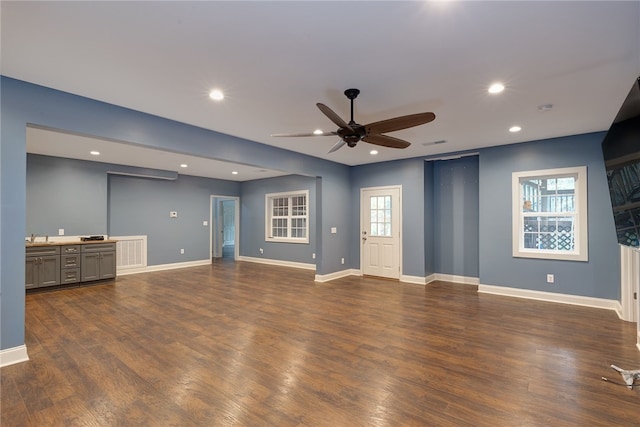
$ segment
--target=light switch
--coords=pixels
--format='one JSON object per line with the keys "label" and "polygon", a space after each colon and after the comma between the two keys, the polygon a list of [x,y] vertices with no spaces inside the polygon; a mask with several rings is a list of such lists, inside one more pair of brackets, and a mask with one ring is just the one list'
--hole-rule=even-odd
{"label": "light switch", "polygon": [[208,226],[208,221],[204,220],[206,221],[203,221],[203,226]]}
{"label": "light switch", "polygon": [[331,227],[331,232],[332,234],[336,234],[337,232],[337,227]]}
{"label": "light switch", "polygon": [[58,231],[58,235],[61,236],[65,235],[64,234],[64,229],[60,228]]}

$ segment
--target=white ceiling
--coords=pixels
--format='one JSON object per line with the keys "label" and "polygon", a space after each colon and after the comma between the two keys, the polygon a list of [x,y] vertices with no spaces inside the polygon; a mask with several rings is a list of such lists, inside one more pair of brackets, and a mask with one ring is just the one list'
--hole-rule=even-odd
{"label": "white ceiling", "polygon": [[[173,171],[183,175],[187,175],[222,179],[234,181],[245,181],[287,175],[288,171],[279,171],[246,164],[231,163],[208,158],[191,156],[182,153],[151,149],[138,145],[92,137],[39,127],[27,126],[26,133],[26,148],[28,153],[59,157],[79,159],[89,161],[156,169],[164,171]],[[100,153],[93,156],[92,151]]]}
{"label": "white ceiling", "polygon": [[[437,154],[603,130],[610,126],[636,77],[640,75],[640,2],[589,1],[583,2],[396,1],[200,2],[1,2],[1,71],[4,75],[258,142],[350,165]],[[355,120],[361,124],[417,112],[432,111],[437,115],[433,123],[390,134],[413,143],[405,150],[380,148],[377,157],[367,154],[373,146],[363,143],[327,154],[337,137],[273,138],[271,133],[335,130],[335,126],[314,106],[318,101],[327,105],[348,121],[349,104],[342,91],[353,86],[362,90],[355,107]],[[215,86],[224,90],[227,97],[221,103],[212,102],[206,94]],[[500,96],[487,94],[487,86],[494,81],[502,81],[507,88]],[[518,134],[507,131],[515,123],[523,128]],[[537,110],[540,104],[554,104],[550,111]]]}

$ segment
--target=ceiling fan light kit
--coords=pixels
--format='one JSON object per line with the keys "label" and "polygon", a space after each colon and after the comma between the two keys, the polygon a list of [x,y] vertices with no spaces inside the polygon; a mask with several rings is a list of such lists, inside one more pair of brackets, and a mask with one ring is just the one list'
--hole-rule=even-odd
{"label": "ceiling fan light kit", "polygon": [[383,134],[412,127],[431,122],[435,119],[435,114],[431,112],[413,114],[384,120],[364,125],[360,125],[354,121],[354,101],[360,93],[359,89],[352,88],[344,91],[345,96],[350,100],[350,122],[346,122],[329,107],[321,103],[316,104],[320,111],[339,127],[336,132],[286,134],[271,134],[275,137],[297,137],[318,136],[337,135],[341,139],[329,150],[329,154],[336,151],[344,145],[354,148],[360,140],[372,144],[392,148],[404,149],[410,146],[410,142]]}

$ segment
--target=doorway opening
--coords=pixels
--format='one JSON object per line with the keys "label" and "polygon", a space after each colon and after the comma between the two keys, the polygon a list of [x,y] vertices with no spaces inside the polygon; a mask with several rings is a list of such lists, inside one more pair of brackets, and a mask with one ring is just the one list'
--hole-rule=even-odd
{"label": "doorway opening", "polygon": [[210,222],[211,226],[210,245],[211,258],[214,260],[234,260],[238,258],[239,250],[239,233],[240,229],[239,216],[239,197],[219,196],[212,195],[210,206]]}

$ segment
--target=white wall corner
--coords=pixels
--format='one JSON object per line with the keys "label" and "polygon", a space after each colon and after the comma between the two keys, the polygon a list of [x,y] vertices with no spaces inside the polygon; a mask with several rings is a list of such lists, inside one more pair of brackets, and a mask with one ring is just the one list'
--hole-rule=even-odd
{"label": "white wall corner", "polygon": [[19,346],[3,350],[0,350],[0,367],[3,367],[27,361],[29,360],[27,349],[26,345]]}
{"label": "white wall corner", "polygon": [[622,305],[619,301],[615,301],[617,302],[617,304],[614,309],[616,313],[621,320],[623,320],[627,321],[624,316],[624,311]]}
{"label": "white wall corner", "polygon": [[360,270],[356,269],[349,269],[345,270],[339,271],[324,275],[320,275],[316,274],[314,280],[314,281],[319,282],[326,282],[337,279],[350,276],[362,276]]}
{"label": "white wall corner", "polygon": [[427,281],[426,277],[414,276],[405,275],[401,275],[399,281],[400,279],[400,282],[413,284],[426,285]]}
{"label": "white wall corner", "polygon": [[616,311],[621,310],[620,301],[599,298],[549,292],[499,286],[491,285],[486,285],[480,284],[477,292],[498,295],[515,297],[550,302],[583,306],[594,308],[606,309]]}
{"label": "white wall corner", "polygon": [[428,276],[425,277],[425,284],[428,284],[436,280],[437,280],[436,277],[437,273],[433,273]]}

